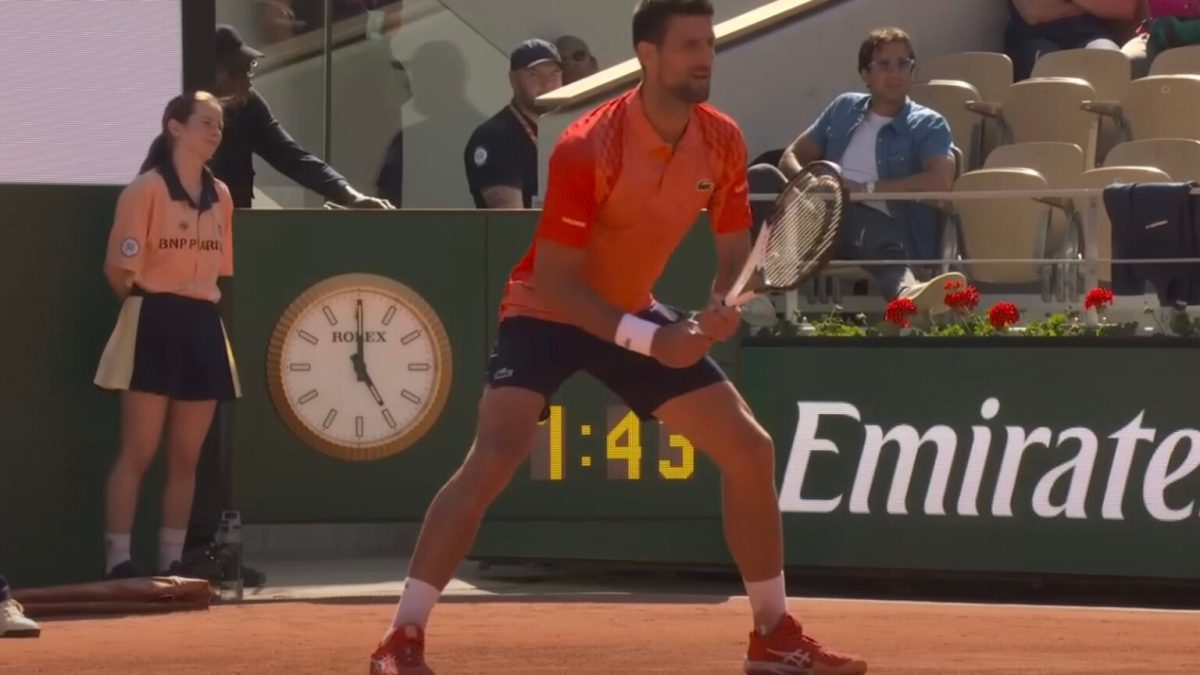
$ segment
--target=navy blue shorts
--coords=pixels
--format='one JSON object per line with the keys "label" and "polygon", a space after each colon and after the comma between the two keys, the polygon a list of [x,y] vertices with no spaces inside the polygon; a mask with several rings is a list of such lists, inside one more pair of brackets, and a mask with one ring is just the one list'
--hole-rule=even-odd
{"label": "navy blue shorts", "polygon": [[[579,371],[587,372],[620,398],[640,417],[648,420],[665,402],[728,379],[710,355],[688,368],[677,369],[666,366],[654,359],[622,348],[609,341],[598,338],[573,325],[527,317],[514,317],[502,320],[488,365],[487,382],[492,387],[518,387],[542,394],[549,401],[567,379]],[[666,325],[682,320],[678,312],[660,303],[637,315],[660,325]]]}

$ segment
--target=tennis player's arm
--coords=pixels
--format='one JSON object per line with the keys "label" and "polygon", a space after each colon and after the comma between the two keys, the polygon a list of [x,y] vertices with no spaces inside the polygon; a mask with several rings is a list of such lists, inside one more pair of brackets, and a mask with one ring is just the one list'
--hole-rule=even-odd
{"label": "tennis player's arm", "polygon": [[614,341],[624,312],[605,301],[584,281],[582,272],[592,228],[598,211],[600,199],[597,193],[597,161],[591,143],[585,137],[564,137],[556,146],[549,160],[546,196],[536,236],[536,253],[533,277],[533,286],[538,296],[575,325],[604,340]]}
{"label": "tennis player's arm", "polygon": [[585,250],[543,238],[538,240],[533,281],[538,297],[543,299],[575,325],[604,340],[614,341],[617,329],[624,315],[623,311],[605,301],[583,280],[582,271],[586,254]]}

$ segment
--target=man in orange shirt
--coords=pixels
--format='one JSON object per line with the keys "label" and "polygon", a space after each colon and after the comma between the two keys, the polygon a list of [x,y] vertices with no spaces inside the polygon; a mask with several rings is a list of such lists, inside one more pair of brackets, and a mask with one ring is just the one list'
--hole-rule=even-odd
{"label": "man in orange shirt", "polygon": [[[865,662],[826,651],[787,612],[772,440],[708,353],[714,341],[732,338],[741,323],[739,310],[721,307],[720,297],[730,288],[751,249],[746,145],[734,121],[707,105],[715,44],[710,0],[641,0],[633,18],[633,40],[644,75],[639,89],[603,105],[573,124],[561,137],[550,160],[547,197],[535,240],[511,275],[501,307],[501,323],[480,408],[476,440],[462,466],[436,496],[427,513],[393,625],[371,659],[372,675],[429,674],[424,658],[424,627],[439,595],[471,547],[485,511],[531,451],[538,423],[550,398],[568,377],[582,369],[598,379],[643,417],[653,416],[703,449],[721,469],[726,539],[746,585],[755,620],[745,664],[747,674],[850,675],[866,672]],[[718,268],[709,307],[692,321],[657,303],[650,292],[672,253],[703,210],[708,208],[718,255]]]}

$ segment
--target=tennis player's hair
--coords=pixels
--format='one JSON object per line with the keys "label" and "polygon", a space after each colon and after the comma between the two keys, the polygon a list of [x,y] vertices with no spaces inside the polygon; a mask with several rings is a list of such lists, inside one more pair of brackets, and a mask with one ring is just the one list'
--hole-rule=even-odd
{"label": "tennis player's hair", "polygon": [[711,0],[639,0],[634,11],[632,29],[634,46],[642,42],[648,42],[661,46],[665,36],[667,25],[670,19],[676,16],[702,16],[713,17],[714,9]]}
{"label": "tennis player's hair", "polygon": [[915,60],[916,56],[910,36],[903,29],[895,27],[886,27],[872,30],[864,40],[860,48],[858,63],[858,69],[860,73],[870,68],[872,60],[877,50],[885,45],[892,43],[901,43],[907,48],[909,58]]}
{"label": "tennis player's hair", "polygon": [[185,125],[192,115],[198,102],[211,102],[220,105],[220,101],[213,95],[205,91],[190,91],[175,97],[169,101],[163,113],[160,133],[154,140],[140,169],[139,174],[171,160],[173,148],[173,143],[168,127],[169,121],[174,120]]}

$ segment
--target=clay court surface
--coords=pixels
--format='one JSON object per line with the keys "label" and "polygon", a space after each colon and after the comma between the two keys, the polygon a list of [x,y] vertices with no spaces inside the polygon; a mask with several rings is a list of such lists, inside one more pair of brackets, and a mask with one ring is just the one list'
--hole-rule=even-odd
{"label": "clay court surface", "polygon": [[[867,656],[873,674],[975,673],[1013,674],[1200,673],[1200,613],[972,605],[793,600],[792,606],[819,639]],[[367,673],[368,655],[393,612],[392,602],[296,602],[217,606],[207,611],[154,616],[44,621],[41,639],[0,641],[0,672],[117,675],[172,673],[275,673],[323,675]],[[611,675],[627,673],[737,674],[744,645],[748,608],[744,599],[687,600],[675,597],[663,602],[591,601],[452,601],[438,607],[430,631],[429,661],[440,675],[463,673],[514,674],[549,673]]]}

